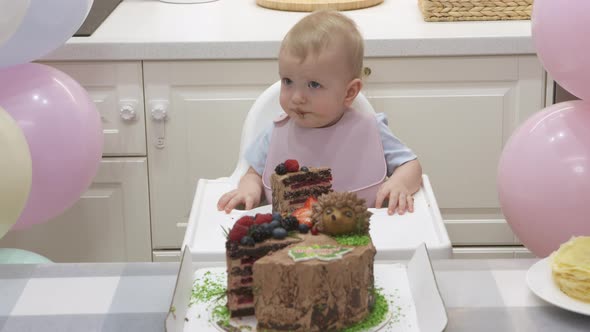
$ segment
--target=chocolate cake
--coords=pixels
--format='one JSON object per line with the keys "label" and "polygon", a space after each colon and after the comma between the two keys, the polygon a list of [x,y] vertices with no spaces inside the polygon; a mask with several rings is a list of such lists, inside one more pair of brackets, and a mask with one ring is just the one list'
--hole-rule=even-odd
{"label": "chocolate cake", "polygon": [[[302,236],[303,240],[259,259],[254,263],[253,272],[254,306],[258,330],[267,331],[336,331],[360,321],[367,316],[374,303],[373,290],[374,286],[373,263],[376,251],[371,241],[367,245],[345,248],[328,235],[318,234],[317,236],[309,235]],[[314,248],[314,244],[321,253],[331,246],[333,251],[344,249],[351,249],[340,257],[332,260],[311,259],[297,262],[289,254],[301,248]]]}
{"label": "chocolate cake", "polygon": [[271,176],[272,200],[272,206],[273,212],[278,212],[284,214],[290,213],[303,206],[308,197],[318,197],[323,194],[328,193],[332,191],[332,176],[330,168],[302,168],[303,170],[281,174],[273,173]]}
{"label": "chocolate cake", "polygon": [[[350,193],[331,193],[320,196],[313,206],[313,225],[311,230],[306,223],[301,223],[293,216],[283,216],[278,213],[240,218],[229,232],[226,250],[228,281],[227,304],[232,317],[255,314],[259,331],[332,331],[341,329],[360,321],[368,315],[374,304],[374,288],[373,263],[376,252],[368,233],[370,215],[363,200]],[[336,237],[351,234],[362,241],[342,245]]]}

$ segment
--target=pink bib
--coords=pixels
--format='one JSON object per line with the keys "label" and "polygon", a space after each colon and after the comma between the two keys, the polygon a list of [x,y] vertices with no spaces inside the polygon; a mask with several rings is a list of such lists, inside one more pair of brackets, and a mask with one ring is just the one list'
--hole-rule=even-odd
{"label": "pink bib", "polygon": [[270,176],[278,164],[288,159],[296,159],[300,166],[317,167],[328,167],[332,168],[333,184],[333,190],[339,192],[349,191],[354,192],[361,198],[365,199],[368,207],[374,207],[378,189],[385,179],[387,170],[380,133],[373,113],[351,110],[344,113],[343,117],[334,125],[324,128],[301,128],[283,114],[275,123],[271,136],[269,149],[262,177],[266,198],[268,202],[272,201],[271,197]]}

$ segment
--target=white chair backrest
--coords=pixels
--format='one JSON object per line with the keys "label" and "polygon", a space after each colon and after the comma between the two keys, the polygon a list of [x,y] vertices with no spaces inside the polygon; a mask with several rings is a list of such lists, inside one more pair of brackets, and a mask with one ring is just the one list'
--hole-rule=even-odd
{"label": "white chair backrest", "polygon": [[[240,178],[247,171],[249,166],[244,157],[246,149],[256,138],[272,121],[282,111],[279,100],[281,82],[277,81],[263,92],[256,100],[249,111],[244,123],[242,130],[240,146],[239,159],[236,167],[230,178],[230,182],[237,186]],[[373,108],[363,94],[360,93],[355,99],[352,105],[353,109],[375,113]]]}

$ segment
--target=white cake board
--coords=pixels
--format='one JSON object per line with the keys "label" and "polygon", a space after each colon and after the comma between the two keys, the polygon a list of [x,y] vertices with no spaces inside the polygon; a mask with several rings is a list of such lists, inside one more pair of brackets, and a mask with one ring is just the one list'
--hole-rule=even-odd
{"label": "white cake board", "polygon": [[[425,242],[431,259],[452,258],[452,247],[428,178],[424,174],[422,188],[414,195],[415,211],[411,213],[388,215],[386,208],[369,210],[374,213],[371,218],[370,233],[377,252],[376,260],[408,260],[418,246]],[[234,210],[229,214],[217,210],[217,200],[226,192],[234,188],[227,178],[212,180],[201,179],[198,183],[183,244],[190,247],[194,261],[225,261],[225,240],[222,228],[231,228],[237,219],[244,215],[250,215],[271,212],[271,205],[262,206],[252,210]]]}
{"label": "white cake board", "polygon": [[[376,286],[382,288],[387,300],[391,300],[389,314],[389,321],[382,325],[378,331],[397,332],[434,332],[443,331],[447,324],[448,320],[443,301],[440,295],[427,251],[424,245],[420,245],[414,252],[410,261],[402,263],[375,264],[374,269]],[[185,247],[175,289],[165,327],[166,332],[218,331],[217,327],[210,317],[210,304],[200,304],[189,306],[191,292],[194,281],[208,271],[221,276],[225,275],[225,262],[205,262],[193,263],[189,249]],[[256,321],[254,317],[249,317],[248,322]]]}

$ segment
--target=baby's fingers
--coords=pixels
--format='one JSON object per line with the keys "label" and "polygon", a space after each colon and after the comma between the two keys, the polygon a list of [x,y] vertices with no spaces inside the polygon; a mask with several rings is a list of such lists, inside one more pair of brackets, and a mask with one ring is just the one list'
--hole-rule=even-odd
{"label": "baby's fingers", "polygon": [[414,212],[414,197],[412,195],[408,195],[407,200],[408,205],[408,210],[410,213]]}
{"label": "baby's fingers", "polygon": [[390,193],[389,195],[388,214],[389,215],[393,215],[398,205],[399,194],[397,193]]}
{"label": "baby's fingers", "polygon": [[233,209],[239,205],[239,204],[244,202],[243,197],[240,195],[234,195],[225,207],[225,211],[226,213],[230,213]]}
{"label": "baby's fingers", "polygon": [[399,197],[398,204],[398,213],[399,215],[403,215],[404,214],[406,210],[407,200],[407,194],[403,193],[401,193]]}
{"label": "baby's fingers", "polygon": [[218,202],[217,207],[219,211],[224,210],[230,200],[235,196],[237,192],[236,190],[232,190],[232,191],[226,193],[222,195]]}

